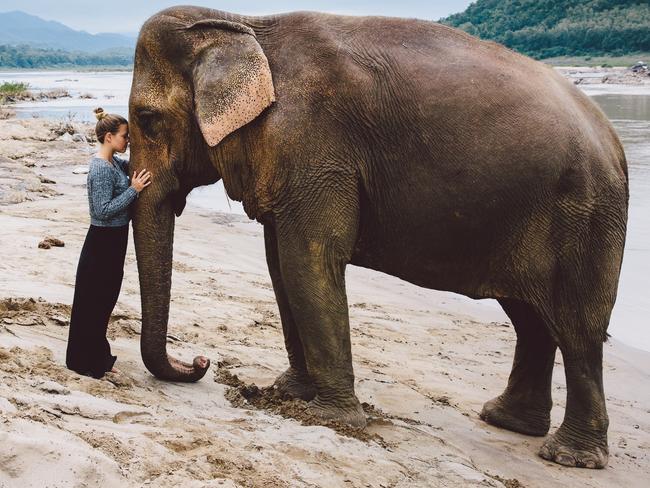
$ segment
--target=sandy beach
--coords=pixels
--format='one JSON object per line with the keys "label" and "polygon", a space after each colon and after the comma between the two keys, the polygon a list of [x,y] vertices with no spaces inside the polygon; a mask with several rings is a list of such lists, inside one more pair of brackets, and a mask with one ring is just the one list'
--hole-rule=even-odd
{"label": "sandy beach", "polygon": [[[64,358],[77,261],[89,223],[84,174],[74,174],[72,169],[85,166],[94,149],[89,143],[62,140],[52,131],[60,124],[45,119],[0,120],[0,454],[0,487],[162,486],[205,487],[549,487],[646,487],[650,482],[650,355],[612,340],[606,343],[604,374],[609,416],[610,466],[600,471],[560,467],[536,456],[544,438],[528,437],[487,425],[477,418],[483,403],[501,393],[507,381],[515,345],[515,334],[505,314],[492,304],[422,288],[376,272],[349,266],[347,276],[356,388],[370,419],[366,431],[355,432],[318,425],[303,415],[301,402],[259,402],[253,385],[267,387],[287,365],[279,317],[265,260],[261,225],[243,217],[189,206],[176,222],[172,294],[168,349],[186,361],[201,353],[211,358],[213,367],[198,384],[161,383],[145,370],[139,354],[140,296],[133,243],[130,237],[121,296],[111,320],[109,335],[120,372],[96,381],[65,369]],[[561,354],[557,355],[553,386],[552,431],[563,419],[566,392]],[[49,236],[63,240],[65,247],[38,248],[39,242]],[[87,134],[93,127],[77,124],[76,131]]]}

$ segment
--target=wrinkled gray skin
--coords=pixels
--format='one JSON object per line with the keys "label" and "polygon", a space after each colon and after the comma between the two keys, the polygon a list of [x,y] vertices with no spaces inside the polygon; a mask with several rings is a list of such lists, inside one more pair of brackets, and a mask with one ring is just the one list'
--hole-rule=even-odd
{"label": "wrinkled gray skin", "polygon": [[568,389],[564,422],[544,443],[540,456],[565,465],[601,468],[607,464],[607,418],[602,379],[602,347],[615,298],[626,230],[628,190],[626,161],[621,145],[606,118],[584,95],[544,65],[453,29],[426,21],[297,13],[261,18],[244,17],[202,8],[180,7],[163,11],[145,22],[138,40],[130,105],[131,171],[147,167],[154,173],[153,184],[137,201],[133,223],[142,297],[142,356],[147,367],[159,379],[194,382],[204,376],[210,361],[198,356],[191,366],[167,356],[165,343],[170,297],[174,213],[179,217],[190,189],[222,180],[231,199],[242,201],[247,214],[264,225],[267,259],[283,325],[290,366],[275,382],[280,390],[308,400],[311,412],[358,426],[366,422],[355,393],[344,272],[348,263],[385,272],[424,287],[456,292],[475,298],[497,298],[510,318],[518,335],[513,367],[505,392],[485,404],[481,417],[489,423],[526,434],[542,436],[548,432],[551,405],[551,376],[557,346],[563,354]]}

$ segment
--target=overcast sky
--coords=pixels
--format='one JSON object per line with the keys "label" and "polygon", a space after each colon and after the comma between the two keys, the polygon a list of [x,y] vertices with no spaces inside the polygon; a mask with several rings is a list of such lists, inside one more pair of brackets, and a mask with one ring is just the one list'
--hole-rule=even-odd
{"label": "overcast sky", "polygon": [[45,19],[58,21],[76,30],[83,30],[91,33],[106,32],[137,32],[144,21],[156,12],[170,6],[182,4],[189,4],[208,7],[242,14],[257,15],[302,10],[310,10],[355,15],[381,15],[419,18],[433,20],[464,10],[473,0],[399,0],[395,1],[369,0],[304,1],[294,0],[214,0],[210,1],[192,0],[185,1],[121,0],[88,1],[83,0],[0,0],[0,12],[19,10]]}

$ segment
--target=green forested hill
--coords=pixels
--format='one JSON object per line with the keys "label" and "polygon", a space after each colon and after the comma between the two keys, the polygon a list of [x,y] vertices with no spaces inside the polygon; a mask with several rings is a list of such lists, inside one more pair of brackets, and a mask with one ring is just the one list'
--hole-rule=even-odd
{"label": "green forested hill", "polygon": [[477,0],[464,11],[441,20],[445,24],[460,28],[481,38],[494,40],[522,53],[538,58],[558,56],[610,55],[617,56],[639,52],[650,52],[650,0]]}

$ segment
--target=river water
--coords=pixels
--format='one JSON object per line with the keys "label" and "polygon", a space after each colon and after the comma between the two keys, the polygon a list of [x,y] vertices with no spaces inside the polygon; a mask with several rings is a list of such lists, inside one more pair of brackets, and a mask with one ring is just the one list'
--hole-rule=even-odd
{"label": "river water", "polygon": [[630,187],[630,200],[628,226],[625,251],[617,301],[610,323],[609,331],[613,336],[630,345],[650,351],[650,329],[648,322],[650,315],[650,302],[648,298],[650,278],[650,94],[623,95],[598,93],[593,98],[600,106],[613,124],[624,146],[628,164]]}
{"label": "river water", "polygon": [[[624,146],[629,166],[630,188],[630,208],[626,246],[617,302],[611,319],[609,331],[614,337],[631,346],[650,351],[650,328],[646,322],[650,314],[650,302],[646,298],[650,281],[650,186],[650,89],[626,86],[604,85],[586,85],[581,87],[605,112],[615,127]],[[15,105],[16,116],[20,118],[41,117],[87,121],[94,120],[93,108],[100,106],[109,112],[128,115],[128,101],[132,72],[116,72],[29,71],[25,72],[0,72],[0,81],[26,81],[33,91],[47,91],[59,88],[68,90],[72,97],[40,102],[26,102]],[[188,205],[228,212],[243,214],[241,203],[227,200],[222,184],[218,183],[209,187],[197,188],[189,196]]]}

